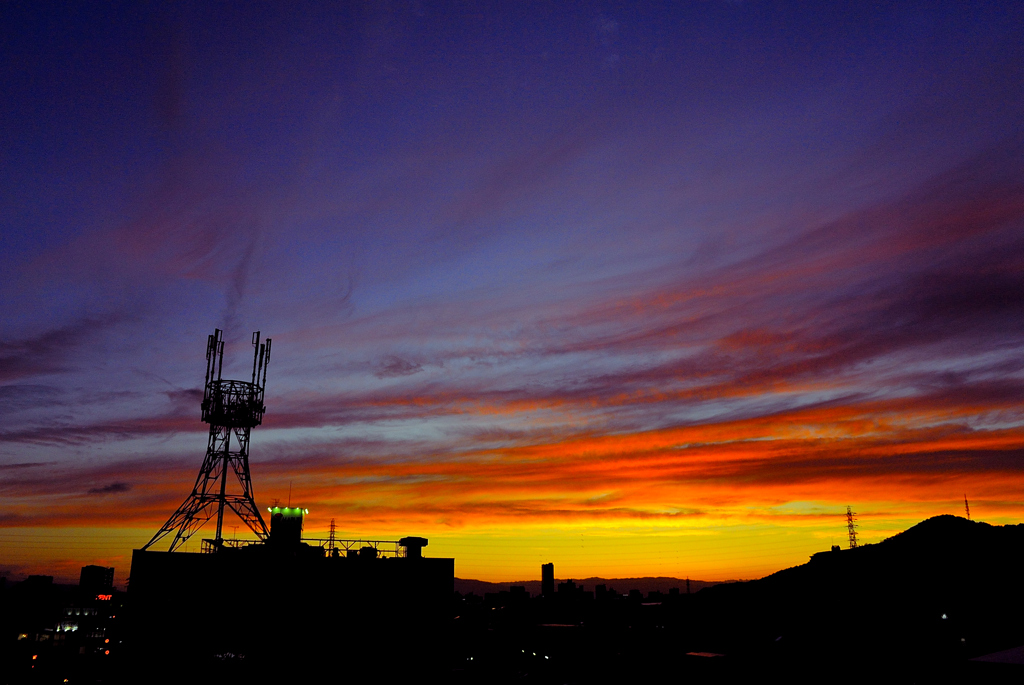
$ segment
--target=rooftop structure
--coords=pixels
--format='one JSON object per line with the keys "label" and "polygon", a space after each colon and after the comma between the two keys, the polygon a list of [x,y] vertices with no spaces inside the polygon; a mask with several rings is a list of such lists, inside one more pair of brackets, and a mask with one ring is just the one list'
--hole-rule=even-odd
{"label": "rooftop structure", "polygon": [[[135,664],[142,669],[166,659],[168,647],[188,637],[188,650],[174,656],[201,667],[231,659],[248,659],[261,682],[275,671],[294,677],[312,664],[300,655],[344,653],[372,662],[371,655],[410,664],[432,657],[431,645],[442,639],[454,590],[454,558],[424,558],[425,538],[410,536],[395,540],[338,540],[333,520],[328,539],[302,539],[303,524],[308,508],[287,506],[268,506],[269,529],[255,504],[248,462],[249,431],[261,423],[265,408],[263,401],[271,341],[260,344],[260,332],[253,333],[254,357],[251,381],[223,380],[223,333],[218,329],[208,338],[206,384],[201,418],[211,426],[207,454],[192,492],[151,541],[133,553],[129,590],[132,608],[128,643]],[[257,539],[226,539],[221,535],[225,508],[236,512]],[[202,540],[201,553],[175,553],[204,523],[217,515],[216,537]],[[167,552],[150,549],[171,532],[175,534]],[[399,658],[391,654],[397,639],[405,651]],[[266,626],[290,626],[288,631],[268,631]]]}

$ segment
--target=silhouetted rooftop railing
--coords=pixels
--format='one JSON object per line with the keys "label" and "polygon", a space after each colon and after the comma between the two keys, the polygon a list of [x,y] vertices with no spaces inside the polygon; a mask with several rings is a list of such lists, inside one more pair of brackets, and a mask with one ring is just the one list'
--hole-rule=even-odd
{"label": "silhouetted rooftop railing", "polygon": [[[337,550],[338,555],[347,555],[351,552],[357,553],[367,547],[372,548],[376,553],[372,556],[398,558],[406,556],[406,548],[400,545],[398,541],[374,540],[349,540],[322,538],[303,538],[301,542],[323,549],[327,555],[331,555],[331,550]],[[219,542],[221,547],[236,548],[267,544],[264,540],[253,539],[223,539]],[[218,544],[216,540],[210,539],[202,539],[201,553],[212,553],[218,551]]]}
{"label": "silhouetted rooftop railing", "polygon": [[339,550],[339,554],[346,554],[351,551],[359,551],[366,547],[371,547],[377,552],[377,556],[386,557],[405,557],[405,548],[399,545],[399,541],[367,540],[348,540],[334,539],[333,541],[328,538],[318,539],[303,538],[302,541],[313,546],[318,546],[330,553],[331,548]]}
{"label": "silhouetted rooftop railing", "polygon": [[[246,547],[252,545],[257,545],[264,544],[264,541],[256,539],[222,539],[219,544],[220,547],[239,548]],[[217,551],[218,547],[218,542],[213,539],[202,539],[201,553],[212,553]]]}

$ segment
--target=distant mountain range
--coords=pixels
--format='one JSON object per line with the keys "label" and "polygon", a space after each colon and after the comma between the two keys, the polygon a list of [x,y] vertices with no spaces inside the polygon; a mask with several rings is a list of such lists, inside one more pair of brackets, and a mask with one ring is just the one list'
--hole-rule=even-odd
{"label": "distant mountain range", "polygon": [[[681,593],[686,593],[687,580],[671,577],[609,578],[590,577],[581,579],[571,579],[578,585],[583,586],[585,590],[593,591],[596,585],[602,584],[619,594],[625,594],[634,589],[641,591],[645,596],[652,591],[667,593],[673,588],[678,588]],[[524,586],[531,595],[539,595],[541,591],[541,580],[516,581],[507,583],[497,583],[468,579],[455,578],[455,590],[464,595],[471,592],[482,597],[485,593],[492,593],[509,590],[511,585]],[[702,589],[719,583],[690,579],[690,593],[695,593]],[[570,579],[560,578],[555,581],[556,585]]]}
{"label": "distant mountain range", "polygon": [[[529,603],[501,602],[466,603],[460,617],[458,643],[490,665],[489,675],[532,673],[520,655],[552,654],[551,659],[567,665],[562,678],[535,682],[706,682],[949,683],[1024,682],[1024,617],[1024,524],[1000,526],[939,515],[879,543],[816,553],[808,562],[756,580],[718,583],[690,580],[691,594],[685,595],[685,578],[576,578],[588,590],[601,583],[623,595],[633,589],[646,593],[679,587],[681,595],[659,603],[607,598],[600,601],[569,595]],[[535,596],[541,590],[538,579],[505,584],[456,579],[456,590],[482,595],[522,584]],[[514,682],[484,677],[476,682]]]}

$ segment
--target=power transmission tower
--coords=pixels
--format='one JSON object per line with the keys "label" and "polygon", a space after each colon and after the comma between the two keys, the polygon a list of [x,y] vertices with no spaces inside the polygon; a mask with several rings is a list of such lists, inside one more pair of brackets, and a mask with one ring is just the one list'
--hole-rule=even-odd
{"label": "power transmission tower", "polygon": [[854,514],[850,506],[848,506],[846,514],[850,549],[857,548],[858,544],[857,541],[856,532],[857,524],[855,523],[856,519]]}
{"label": "power transmission tower", "polygon": [[[207,454],[191,493],[157,533],[142,549],[147,549],[169,534],[175,532],[169,551],[179,548],[215,514],[217,518],[215,545],[221,545],[224,511],[227,506],[238,515],[246,526],[261,539],[268,539],[269,532],[254,501],[248,458],[250,432],[253,427],[260,425],[266,408],[263,403],[267,368],[270,360],[271,338],[260,344],[260,332],[253,333],[254,357],[251,382],[222,379],[224,344],[222,330],[216,329],[208,338],[205,390],[202,405],[202,420],[210,425]],[[228,489],[229,473],[234,475],[232,484],[238,486]],[[235,437],[235,450],[231,444],[231,435]]]}
{"label": "power transmission tower", "polygon": [[329,535],[328,548],[332,553],[335,548],[336,532],[336,525],[335,520],[333,517],[330,522]]}
{"label": "power transmission tower", "polygon": [[967,520],[971,520],[969,506],[966,494],[965,493],[964,498],[964,499],[966,515]]}

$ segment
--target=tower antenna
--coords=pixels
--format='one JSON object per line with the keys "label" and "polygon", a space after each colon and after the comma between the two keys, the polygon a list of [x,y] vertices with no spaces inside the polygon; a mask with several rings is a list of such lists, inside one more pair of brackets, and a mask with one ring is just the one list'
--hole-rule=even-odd
{"label": "tower antenna", "polygon": [[967,520],[971,521],[970,511],[968,502],[966,494],[964,496],[964,500],[966,516]]}
{"label": "tower antenna", "polygon": [[[223,539],[222,533],[225,508],[230,508],[259,539],[267,540],[269,531],[254,501],[248,457],[251,428],[261,424],[266,408],[263,402],[271,343],[270,337],[261,343],[259,331],[253,333],[254,358],[251,382],[222,379],[224,342],[222,329],[216,329],[208,338],[204,399],[201,404],[202,420],[210,425],[207,453],[191,493],[147,544],[141,549],[146,550],[171,533],[175,533],[169,552],[179,548],[211,518],[217,515],[215,544],[219,547]],[[231,492],[228,487],[229,474],[233,475]],[[236,444],[232,450],[232,434]]]}
{"label": "tower antenna", "polygon": [[848,531],[849,545],[849,549],[855,549],[858,545],[856,534],[857,523],[855,523],[856,519],[855,515],[850,506],[848,504],[846,515]]}

